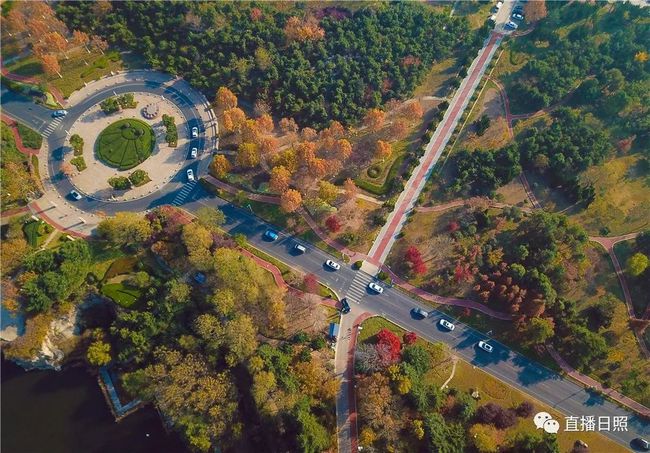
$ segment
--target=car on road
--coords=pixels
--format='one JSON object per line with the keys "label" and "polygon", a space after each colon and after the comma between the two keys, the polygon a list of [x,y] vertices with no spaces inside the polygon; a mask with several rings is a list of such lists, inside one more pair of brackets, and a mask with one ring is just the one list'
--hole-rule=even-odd
{"label": "car on road", "polygon": [[505,28],[515,30],[518,28],[518,25],[515,23],[511,21],[509,21],[505,24]]}
{"label": "car on road", "polygon": [[77,192],[76,190],[73,190],[69,192],[69,196],[74,200],[78,201],[82,199],[82,195]]}
{"label": "car on road", "polygon": [[384,288],[378,284],[374,282],[370,282],[368,285],[368,288],[374,292],[378,294],[382,294],[384,290]]}
{"label": "car on road", "polygon": [[190,154],[191,158],[196,158],[198,154],[198,149],[195,147],[193,147]]}
{"label": "car on road", "polygon": [[193,138],[197,138],[198,136],[198,127],[192,127],[191,132],[191,137]]}
{"label": "car on road", "polygon": [[56,110],[50,115],[54,118],[57,118],[64,117],[68,114],[67,110]]}
{"label": "car on road", "polygon": [[445,319],[440,319],[439,324],[444,328],[450,331],[452,331],[455,329],[455,325]]}
{"label": "car on road", "polygon": [[478,347],[484,351],[492,354],[494,347],[485,341],[482,340],[478,342]]}
{"label": "car on road", "polygon": [[339,263],[333,261],[328,259],[325,263],[327,267],[336,271],[336,270],[340,270],[341,266]]}
{"label": "car on road", "polygon": [[191,182],[195,180],[194,173],[192,169],[188,169],[186,173],[187,175],[188,182]]}
{"label": "car on road", "polygon": [[301,244],[295,244],[293,248],[296,253],[298,254],[302,254],[306,252],[306,247]]}
{"label": "car on road", "polygon": [[277,240],[279,236],[278,237],[278,233],[273,230],[269,229],[267,230],[266,230],[263,236],[267,239],[273,241]]}
{"label": "car on road", "polygon": [[518,20],[522,20],[524,19],[523,15],[522,15],[518,13],[513,13],[512,16],[512,18]]}
{"label": "car on road", "polygon": [[351,309],[348,301],[347,298],[343,298],[341,301],[341,312],[342,314],[346,314],[350,312]]}
{"label": "car on road", "polygon": [[650,451],[650,443],[648,440],[638,437],[640,438],[636,438],[632,441],[632,445],[638,449],[642,451]]}
{"label": "car on road", "polygon": [[428,318],[429,314],[427,311],[419,307],[417,307],[412,310],[413,315],[417,318],[422,319]]}

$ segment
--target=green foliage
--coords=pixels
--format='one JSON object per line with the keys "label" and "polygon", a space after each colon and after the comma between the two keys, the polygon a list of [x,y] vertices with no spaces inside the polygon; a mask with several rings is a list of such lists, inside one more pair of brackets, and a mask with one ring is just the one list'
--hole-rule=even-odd
{"label": "green foliage", "polygon": [[436,413],[432,413],[427,416],[424,421],[425,432],[430,451],[441,453],[454,453],[464,451],[466,434],[462,426],[455,423],[447,423],[441,415]]}
{"label": "green foliage", "polygon": [[142,295],[139,289],[128,287],[121,283],[113,283],[111,284],[104,284],[101,289],[101,293],[115,302],[115,303],[124,308],[129,308],[135,304]]}
{"label": "green foliage", "polygon": [[87,167],[87,166],[83,157],[84,156],[77,156],[73,158],[72,158],[70,162],[70,163],[76,167],[79,172],[84,171]]}
{"label": "green foliage", "polygon": [[[57,11],[70,28],[80,29],[104,36],[113,44],[135,50],[144,55],[151,66],[182,76],[195,86],[207,92],[214,92],[218,86],[228,86],[251,101],[262,99],[269,103],[277,117],[294,117],[300,124],[323,126],[333,119],[346,123],[354,122],[367,110],[393,98],[402,98],[410,95],[434,60],[444,59],[459,43],[475,39],[469,33],[466,21],[414,3],[402,3],[361,8],[353,13],[343,12],[340,17],[325,15],[318,24],[324,31],[323,39],[289,40],[283,32],[289,13],[270,4],[263,5],[263,20],[251,20],[251,9],[257,6],[247,4],[213,3],[192,11],[204,28],[198,33],[190,21],[183,20],[192,5],[183,3],[121,2],[115,4],[112,12],[99,19],[87,4],[71,3],[59,5]],[[348,57],[363,54],[363,59]],[[341,79],[340,74],[345,74],[345,84]],[[369,36],[384,38],[368,40]],[[200,57],[202,65],[195,63]],[[260,57],[262,47],[265,57]]]}
{"label": "green foliage", "polygon": [[19,122],[17,122],[16,125],[17,130],[20,137],[24,146],[37,150],[41,148],[43,138],[39,133]]}
{"label": "green foliage", "polygon": [[132,184],[131,183],[130,179],[124,176],[115,176],[117,177],[113,177],[109,178],[108,182],[110,186],[117,190],[125,190],[130,189]]}
{"label": "green foliage", "polygon": [[145,184],[151,180],[149,177],[147,172],[141,169],[138,169],[131,173],[128,179],[136,188]]}
{"label": "green foliage", "polygon": [[77,134],[73,134],[70,138],[69,140],[74,152],[74,156],[79,156],[83,154],[83,150],[84,142],[83,138]]}
{"label": "green foliage", "polygon": [[178,133],[174,117],[169,115],[163,114],[162,119],[163,124],[166,129],[166,134],[165,139],[169,146],[176,147],[178,140]]}
{"label": "green foliage", "polygon": [[12,130],[2,121],[0,135],[1,139],[0,154],[0,180],[3,182],[0,185],[1,201],[2,211],[27,204],[30,198],[39,193],[38,188],[30,174],[27,157],[17,149]]}
{"label": "green foliage", "polygon": [[97,140],[97,154],[102,161],[108,165],[122,170],[126,170],[134,167],[150,156],[155,144],[155,138],[153,130],[148,124],[140,120],[134,119],[121,119],[110,125],[101,132]]}
{"label": "green foliage", "polygon": [[483,114],[479,119],[474,122],[474,127],[475,125],[477,135],[480,136],[484,135],[484,134],[490,126],[491,122],[489,117],[487,114]]}
{"label": "green foliage", "polygon": [[494,195],[497,188],[509,182],[521,172],[518,150],[515,146],[511,145],[497,150],[477,150],[473,152],[466,150],[461,150],[456,157],[456,168],[457,174],[454,185],[451,190],[459,191],[468,185],[470,194],[477,195]]}
{"label": "green foliage", "polygon": [[111,360],[111,348],[110,344],[104,342],[100,340],[97,340],[89,345],[86,356],[89,364],[95,366],[103,366],[108,364]]}
{"label": "green foliage", "polygon": [[554,326],[551,320],[544,318],[534,317],[523,328],[522,336],[526,344],[531,346],[533,345],[544,344],[549,339],[553,337],[554,331]]}
{"label": "green foliage", "polygon": [[103,112],[108,115],[109,114],[119,111],[120,107],[120,106],[116,98],[112,97],[109,97],[100,103],[100,107]]}
{"label": "green foliage", "polygon": [[636,253],[630,257],[627,263],[627,269],[628,273],[634,277],[636,277],[640,275],[648,268],[649,262],[648,256],[642,253]]}

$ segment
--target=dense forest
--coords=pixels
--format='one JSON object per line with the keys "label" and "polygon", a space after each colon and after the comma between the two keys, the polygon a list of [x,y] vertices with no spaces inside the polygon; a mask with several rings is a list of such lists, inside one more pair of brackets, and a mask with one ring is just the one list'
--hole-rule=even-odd
{"label": "dense forest", "polygon": [[[603,114],[614,115],[623,109],[648,78],[650,70],[646,43],[650,41],[649,11],[623,2],[614,6],[607,14],[600,14],[600,4],[549,2],[551,7],[548,16],[539,23],[528,39],[513,44],[515,50],[535,55],[513,77],[514,83],[509,90],[509,95],[520,97],[532,112],[559,101],[587,77],[596,77],[608,100],[592,99],[610,107]],[[624,87],[622,73],[629,83]]]}
{"label": "dense forest", "polygon": [[268,107],[280,117],[293,117],[300,125],[323,126],[334,120],[347,124],[360,118],[367,109],[379,106],[390,99],[408,97],[433,62],[445,58],[460,45],[472,46],[483,41],[483,34],[471,35],[465,19],[440,14],[426,6],[409,2],[368,6],[354,12],[338,7],[329,7],[309,15],[301,3],[290,6],[272,3],[128,2],[64,2],[57,6],[57,13],[70,29],[79,29],[101,35],[114,45],[139,52],[155,68],[181,75],[211,96],[219,86],[227,86],[242,98]]}

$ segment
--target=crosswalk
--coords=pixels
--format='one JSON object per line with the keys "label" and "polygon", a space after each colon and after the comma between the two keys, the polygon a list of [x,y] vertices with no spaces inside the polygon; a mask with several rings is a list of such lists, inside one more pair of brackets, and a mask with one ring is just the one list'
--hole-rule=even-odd
{"label": "crosswalk", "polygon": [[57,129],[63,118],[56,118],[51,120],[43,131],[42,134],[44,137],[48,137],[53,131]]}
{"label": "crosswalk", "polygon": [[171,204],[175,206],[181,206],[192,191],[196,185],[196,181],[192,181],[184,185],[182,189],[175,197]]}
{"label": "crosswalk", "polygon": [[347,300],[357,303],[366,295],[367,291],[367,287],[370,282],[374,280],[373,277],[363,272],[357,272],[354,279],[351,284],[345,296],[349,299]]}

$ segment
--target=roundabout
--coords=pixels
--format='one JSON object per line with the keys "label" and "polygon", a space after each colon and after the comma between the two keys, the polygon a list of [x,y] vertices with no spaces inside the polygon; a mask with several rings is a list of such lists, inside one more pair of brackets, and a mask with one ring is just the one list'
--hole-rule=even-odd
{"label": "roundabout", "polygon": [[101,161],[110,166],[115,167],[120,170],[127,170],[132,168],[143,162],[151,155],[156,141],[153,128],[143,121],[135,119],[124,119],[111,124],[100,133],[95,144],[96,154]]}
{"label": "roundabout", "polygon": [[[187,199],[204,195],[200,184],[187,182],[186,173],[189,168],[198,177],[207,172],[211,148],[216,144],[217,124],[206,98],[182,79],[155,71],[132,71],[118,74],[95,81],[71,95],[66,106],[67,117],[53,119],[50,110],[32,103],[30,99],[17,96],[3,99],[3,107],[13,116],[45,134],[43,157],[38,163],[45,194],[38,203],[38,210],[70,232],[89,233],[104,216],[123,211],[142,212],[164,204],[181,204]],[[145,123],[154,131],[155,144],[148,157],[127,170],[121,170],[102,161],[95,151],[95,144],[101,132],[115,122],[124,119],[136,119]],[[127,109],[108,115],[101,111],[99,105],[104,99],[132,92],[139,103],[137,109]],[[165,113],[174,116],[178,130],[178,142],[176,148],[169,147],[164,138],[165,132],[161,117]],[[109,178],[130,178],[135,171],[139,185],[134,184],[127,190],[115,190],[109,183]],[[76,134],[83,138],[84,145],[82,155],[75,155],[69,139]],[[80,171],[70,164],[73,158],[84,158],[86,168]],[[189,153],[194,146],[200,151],[197,159],[189,159]],[[146,112],[156,111],[158,114],[146,119],[144,106],[151,106]],[[72,190],[81,193],[81,199],[75,200],[69,196]],[[191,139],[190,132],[193,127],[199,128],[199,136]]]}

